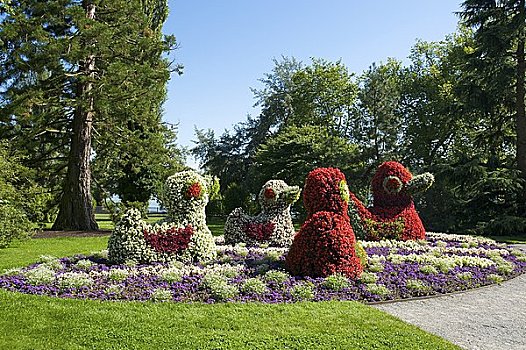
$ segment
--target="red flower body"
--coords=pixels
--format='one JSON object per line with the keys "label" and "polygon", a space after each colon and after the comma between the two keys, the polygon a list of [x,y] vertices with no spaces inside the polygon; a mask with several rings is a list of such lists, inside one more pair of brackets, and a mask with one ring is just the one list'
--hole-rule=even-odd
{"label": "red flower body", "polygon": [[361,275],[363,268],[355,251],[355,237],[351,226],[348,219],[341,215],[333,212],[321,211],[311,216],[302,226],[300,230],[295,237],[286,259],[286,268],[294,275],[317,277],[325,277],[337,273],[343,274],[349,278],[356,278]]}
{"label": "red flower body", "polygon": [[184,228],[171,228],[163,232],[149,232],[145,230],[143,233],[146,241],[156,252],[176,254],[186,249],[190,242],[192,236],[194,232],[192,226],[189,225]]}
{"label": "red flower body", "polygon": [[310,172],[307,177],[303,193],[304,203],[308,213],[307,220],[296,235],[286,258],[286,268],[294,275],[317,277],[325,277],[335,273],[341,273],[350,278],[357,278],[361,273],[363,268],[355,250],[356,241],[353,230],[349,222],[347,198],[349,194],[344,175],[338,168],[319,168]]}
{"label": "red flower body", "polygon": [[247,223],[244,228],[244,232],[246,233],[248,237],[260,242],[268,241],[275,228],[275,224],[273,222],[261,223],[257,223],[253,222],[251,223]]}

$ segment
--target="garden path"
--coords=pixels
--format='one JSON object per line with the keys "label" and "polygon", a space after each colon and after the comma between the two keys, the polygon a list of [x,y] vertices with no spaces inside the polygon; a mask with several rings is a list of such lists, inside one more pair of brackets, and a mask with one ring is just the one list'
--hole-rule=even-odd
{"label": "garden path", "polygon": [[[520,276],[499,285],[468,291],[464,293],[429,299],[407,301],[376,305],[374,307],[393,315],[405,321],[446,339],[466,349],[475,350],[526,350],[526,339],[525,335],[526,323],[526,273]],[[515,247],[526,250],[526,245],[522,244]]]}

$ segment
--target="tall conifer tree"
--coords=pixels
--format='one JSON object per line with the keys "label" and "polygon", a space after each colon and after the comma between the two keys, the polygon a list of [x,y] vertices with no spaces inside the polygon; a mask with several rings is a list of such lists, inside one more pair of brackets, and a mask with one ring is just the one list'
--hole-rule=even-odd
{"label": "tall conifer tree", "polygon": [[[161,124],[162,103],[165,97],[165,86],[172,68],[164,55],[175,47],[175,37],[162,35],[161,28],[167,16],[166,0],[52,0],[43,2],[36,0],[9,1],[9,11],[3,11],[0,20],[0,133],[3,138],[9,138],[28,154],[28,165],[41,171],[40,182],[56,192],[60,200],[59,213],[54,225],[55,229],[97,229],[92,209],[91,186],[91,162],[107,153],[131,160],[129,144],[137,139],[155,136],[161,140],[151,144],[164,153],[162,166],[169,162],[166,157],[170,152],[165,146],[174,141],[164,138],[169,134],[167,128]],[[144,143],[142,148],[148,148],[150,143]]]}

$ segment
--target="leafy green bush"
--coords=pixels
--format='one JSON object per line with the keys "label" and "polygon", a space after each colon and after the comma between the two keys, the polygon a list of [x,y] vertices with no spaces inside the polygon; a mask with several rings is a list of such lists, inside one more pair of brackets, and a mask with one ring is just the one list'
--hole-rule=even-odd
{"label": "leafy green bush", "polygon": [[7,247],[14,239],[23,239],[30,236],[34,223],[44,219],[50,196],[33,181],[34,173],[20,163],[20,158],[10,152],[7,142],[0,142],[0,248]]}

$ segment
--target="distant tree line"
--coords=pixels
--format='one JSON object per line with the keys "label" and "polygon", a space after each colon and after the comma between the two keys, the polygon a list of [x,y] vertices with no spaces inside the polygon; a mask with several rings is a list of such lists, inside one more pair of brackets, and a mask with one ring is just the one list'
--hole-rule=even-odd
{"label": "distant tree line", "polygon": [[[398,160],[415,172],[430,171],[436,175],[436,184],[416,201],[421,215],[429,230],[494,234],[526,233],[526,143],[524,34],[526,21],[524,1],[488,1],[474,0],[463,2],[458,31],[439,42],[418,41],[412,48],[408,66],[394,59],[372,65],[360,75],[353,75],[342,63],[315,59],[305,64],[287,56],[275,61],[273,70],[261,79],[263,88],[253,91],[257,105],[262,111],[217,137],[212,130],[196,130],[197,144],[192,151],[207,172],[221,178],[222,198],[208,210],[224,215],[237,206],[251,208],[256,193],[265,181],[274,178],[282,179],[292,185],[302,185],[307,172],[320,166],[334,166],[343,170],[353,191],[363,199],[368,200],[369,183],[373,170],[384,160]],[[299,202],[295,209],[301,213],[302,207]]]}

